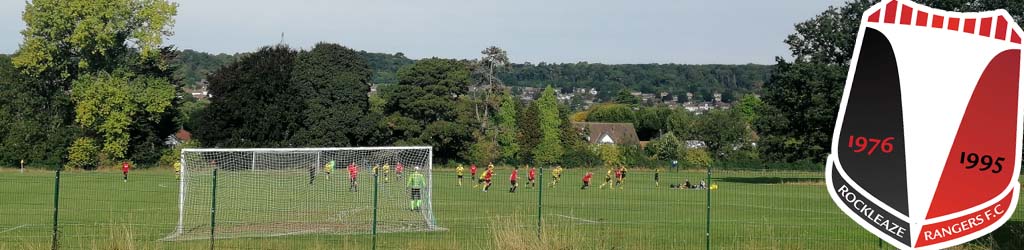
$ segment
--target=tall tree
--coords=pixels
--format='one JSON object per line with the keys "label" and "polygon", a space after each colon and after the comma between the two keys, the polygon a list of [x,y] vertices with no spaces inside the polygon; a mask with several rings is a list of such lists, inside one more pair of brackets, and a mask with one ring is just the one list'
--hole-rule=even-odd
{"label": "tall tree", "polygon": [[14,58],[14,64],[30,75],[44,79],[46,83],[70,91],[72,81],[78,78],[78,74],[102,71],[111,72],[125,62],[128,54],[137,53],[144,60],[160,60],[160,48],[164,37],[172,35],[173,19],[177,10],[177,5],[163,0],[133,0],[111,1],[69,0],[38,0],[27,3],[23,16],[27,28],[21,32],[24,38],[18,52]]}
{"label": "tall tree", "polygon": [[353,50],[337,44],[319,43],[310,50],[299,53],[295,60],[295,65],[291,73],[292,84],[298,89],[298,101],[304,101],[303,116],[303,129],[296,135],[298,144],[310,146],[348,146],[358,144],[372,132],[374,124],[364,118],[369,111],[369,98],[367,94],[370,89],[369,83],[372,73],[364,59]]}
{"label": "tall tree", "polygon": [[386,117],[381,124],[389,138],[394,142],[404,144],[428,144],[434,146],[436,151],[435,156],[442,160],[456,159],[469,148],[473,141],[473,130],[477,125],[470,103],[464,95],[468,92],[470,69],[465,62],[447,59],[430,58],[421,60],[400,70],[398,74],[398,84],[381,89],[381,95],[386,101],[383,107]]}
{"label": "tall tree", "polygon": [[104,72],[84,75],[74,82],[72,90],[72,99],[76,104],[76,120],[78,124],[99,134],[103,144],[101,152],[115,159],[123,159],[127,154],[131,137],[129,129],[133,122],[138,122],[146,120],[157,121],[161,119],[164,112],[171,107],[175,94],[175,88],[168,83],[166,78],[159,78],[122,71],[116,71],[112,74]]}
{"label": "tall tree", "polygon": [[[839,7],[831,7],[810,20],[795,25],[796,31],[785,40],[794,58],[790,63],[780,58],[764,91],[763,100],[765,105],[754,125],[760,136],[759,150],[768,160],[791,162],[805,160],[823,163],[827,154],[842,92],[853,51],[863,12],[879,0],[852,0]],[[965,12],[984,11],[1003,8],[1013,15],[1018,24],[1024,24],[1024,3],[1017,1],[989,0],[922,0],[918,3],[940,9]]]}
{"label": "tall tree", "polygon": [[238,61],[225,66],[210,75],[208,90],[212,96],[210,106],[203,111],[200,119],[203,124],[194,134],[206,145],[212,147],[282,147],[295,146],[292,141],[296,132],[300,130],[305,106],[302,99],[298,96],[299,90],[291,80],[297,52],[284,45],[277,45],[260,48],[257,52],[241,57]]}
{"label": "tall tree", "polygon": [[763,98],[765,105],[754,126],[761,137],[759,148],[763,156],[772,161],[794,162],[804,160],[823,162],[828,148],[849,61],[852,55],[862,13],[876,1],[862,0],[854,0],[840,7],[831,7],[811,20],[796,24],[796,32],[788,37],[784,42],[789,45],[794,58],[794,62],[787,62],[779,58],[770,80],[765,86]]}
{"label": "tall tree", "polygon": [[[175,105],[173,87],[166,61],[173,53],[168,47],[162,47],[164,36],[170,36],[177,5],[161,0],[92,1],[80,0],[62,1],[42,0],[27,3],[22,17],[27,26],[21,33],[24,37],[18,52],[12,62],[24,73],[37,80],[37,88],[43,96],[54,97],[61,94],[66,96],[50,99],[36,111],[48,110],[66,113],[65,117],[74,117],[83,128],[84,136],[95,136],[103,140],[77,140],[81,142],[98,142],[104,145],[101,151],[110,159],[139,158],[156,159],[142,156],[158,154],[162,147],[157,145],[175,126],[173,117]],[[70,126],[69,120],[59,119],[45,126],[55,127]],[[126,107],[116,107],[96,101],[119,103]],[[61,99],[72,99],[71,105]]]}
{"label": "tall tree", "polygon": [[481,116],[479,112],[480,107],[475,105],[475,111],[482,130],[486,130],[488,126],[487,122],[490,118],[490,114],[489,110],[496,107],[501,100],[496,94],[501,92],[503,88],[503,83],[501,79],[497,77],[497,73],[506,67],[510,62],[506,51],[496,46],[490,46],[481,51],[482,57],[474,64],[474,73],[481,78],[478,82],[477,86],[482,96],[477,96],[482,102],[483,115]]}
{"label": "tall tree", "polygon": [[683,141],[697,139],[696,131],[697,123],[697,119],[694,114],[684,110],[675,110],[668,115],[665,122],[667,130]]}
{"label": "tall tree", "polygon": [[516,117],[517,113],[517,102],[512,96],[506,95],[502,98],[502,102],[496,115],[496,119],[498,128],[497,142],[501,152],[501,158],[507,162],[511,162],[515,160],[520,149],[517,139],[519,130],[518,129]]}
{"label": "tall tree", "polygon": [[533,154],[535,163],[541,165],[547,165],[559,163],[564,151],[561,141],[561,130],[559,129],[562,121],[560,118],[557,100],[555,94],[554,90],[550,85],[545,88],[537,102],[539,128],[541,133],[540,142],[533,150]]}
{"label": "tall tree", "polygon": [[73,123],[73,113],[69,112],[71,107],[70,98],[61,91],[51,91],[37,78],[27,76],[13,66],[10,57],[0,54],[0,149],[0,163],[14,165],[21,160],[26,160],[29,166],[58,166],[61,162],[76,130],[73,126],[66,126]]}
{"label": "tall tree", "polygon": [[531,162],[534,158],[534,150],[541,140],[542,134],[540,129],[539,114],[540,113],[537,102],[530,102],[527,107],[520,112],[518,119],[519,130],[520,154],[519,156],[521,161],[526,162]]}
{"label": "tall tree", "polygon": [[727,157],[737,149],[749,142],[749,131],[748,126],[738,112],[734,110],[711,110],[698,119],[695,133],[705,142],[709,152],[713,157],[718,158]]}
{"label": "tall tree", "polygon": [[673,111],[667,107],[645,107],[636,111],[636,122],[634,123],[637,131],[638,137],[641,141],[647,141],[658,136],[667,131],[666,119]]}

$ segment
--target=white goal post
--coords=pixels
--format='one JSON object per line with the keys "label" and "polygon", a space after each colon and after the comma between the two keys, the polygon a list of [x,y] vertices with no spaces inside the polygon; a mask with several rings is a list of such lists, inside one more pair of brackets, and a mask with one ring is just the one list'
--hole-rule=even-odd
{"label": "white goal post", "polygon": [[[378,233],[440,230],[432,212],[432,148],[428,146],[406,147],[298,148],[201,149],[183,149],[180,158],[181,170],[178,182],[178,220],[174,230],[162,240],[182,240],[218,238],[261,237],[302,234],[370,234],[375,225]],[[350,164],[355,166],[354,173],[349,171]],[[420,187],[413,190],[409,185]],[[377,215],[374,222],[374,209]]]}

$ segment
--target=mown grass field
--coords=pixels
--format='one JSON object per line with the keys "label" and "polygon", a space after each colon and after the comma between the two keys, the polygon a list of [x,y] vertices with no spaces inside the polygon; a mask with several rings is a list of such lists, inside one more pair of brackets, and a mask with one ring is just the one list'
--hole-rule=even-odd
{"label": "mown grass field", "polygon": [[[516,193],[508,193],[508,169],[499,169],[489,192],[482,192],[467,175],[462,186],[457,185],[455,173],[449,170],[435,170],[433,177],[433,210],[438,225],[445,229],[427,232],[390,232],[377,234],[377,247],[383,249],[704,249],[707,226],[707,191],[668,189],[669,184],[690,180],[695,183],[706,176],[704,171],[662,172],[660,188],[655,186],[652,171],[634,170],[629,172],[625,185],[612,190],[598,188],[604,179],[604,170],[596,169],[590,189],[580,190],[583,169],[568,169],[555,187],[531,188],[526,186],[526,170],[520,170],[521,184]],[[711,192],[711,249],[877,249],[879,242],[840,212],[827,197],[821,173],[801,172],[745,172],[728,171],[714,173],[713,180],[720,188]],[[62,173],[59,216],[60,246],[64,249],[196,249],[210,247],[210,240],[160,241],[174,231],[178,220],[178,188],[172,172],[167,170],[141,170],[132,172],[128,183],[122,182],[119,171],[68,171]],[[281,233],[268,228],[273,220],[296,221],[318,217],[319,213],[289,214],[257,209],[269,203],[294,209],[317,211],[333,206],[348,211],[343,217],[324,216],[323,221],[345,224],[345,236],[313,231],[302,234],[304,224],[293,225],[297,234],[284,236],[217,239],[214,247],[224,249],[369,249],[373,243],[369,231],[372,215],[372,178],[362,174],[359,193],[347,192],[347,179],[335,177],[329,181],[319,177],[313,186],[304,185],[308,179],[300,178],[294,182],[255,187],[249,185],[254,179],[232,178],[231,174],[220,174],[217,223],[223,229]],[[49,249],[52,235],[54,172],[2,170],[0,174],[0,249]],[[378,228],[404,228],[416,223],[417,214],[408,210],[407,196],[400,180],[382,184],[379,194]],[[198,208],[185,220],[199,223],[209,219],[208,209]],[[1023,228],[1024,216],[1019,208],[1011,224]],[[543,222],[538,239],[538,208]],[[206,234],[207,228],[197,228],[196,235]],[[551,182],[550,175],[545,172],[544,181]],[[272,221],[261,225],[252,221]]]}

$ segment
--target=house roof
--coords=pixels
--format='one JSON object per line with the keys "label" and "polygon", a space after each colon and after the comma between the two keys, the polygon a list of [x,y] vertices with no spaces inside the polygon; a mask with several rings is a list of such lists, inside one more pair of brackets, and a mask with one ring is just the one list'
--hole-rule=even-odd
{"label": "house roof", "polygon": [[175,137],[182,141],[187,141],[191,140],[191,138],[192,134],[188,131],[183,129],[179,129],[175,134]]}
{"label": "house roof", "polygon": [[586,122],[573,122],[572,125],[578,129],[587,131],[586,135],[589,142],[593,144],[598,144],[602,138],[606,136],[611,138],[614,143],[618,145],[639,145],[639,140],[634,127],[632,123],[608,123]]}

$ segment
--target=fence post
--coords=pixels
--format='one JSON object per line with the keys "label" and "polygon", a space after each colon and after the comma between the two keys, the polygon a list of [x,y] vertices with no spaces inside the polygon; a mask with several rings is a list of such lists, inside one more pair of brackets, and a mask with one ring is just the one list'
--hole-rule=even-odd
{"label": "fence post", "polygon": [[217,181],[218,169],[214,167],[213,174],[212,196],[211,211],[211,219],[210,242],[210,250],[214,249],[215,237],[215,225],[216,203],[217,185]]}
{"label": "fence post", "polygon": [[710,212],[711,208],[711,188],[710,190],[711,182],[711,165],[708,166],[707,175],[706,196],[706,201],[707,205],[706,212],[706,249],[710,250],[710,227],[711,225],[710,220],[711,216]]}
{"label": "fence post", "polygon": [[62,167],[58,166],[55,177],[54,195],[53,226],[51,246],[51,249],[54,250],[58,249],[58,218],[59,204],[60,182],[60,175]]}
{"label": "fence post", "polygon": [[542,234],[542,197],[544,182],[543,175],[544,177],[543,171],[543,167],[539,167],[539,177],[538,182],[542,185],[539,185],[538,193],[537,210],[537,227],[538,239],[540,239]]}
{"label": "fence post", "polygon": [[378,176],[377,169],[374,169],[373,178],[374,187],[373,196],[373,209],[372,232],[372,249],[376,249],[377,235],[377,230],[378,194]]}

